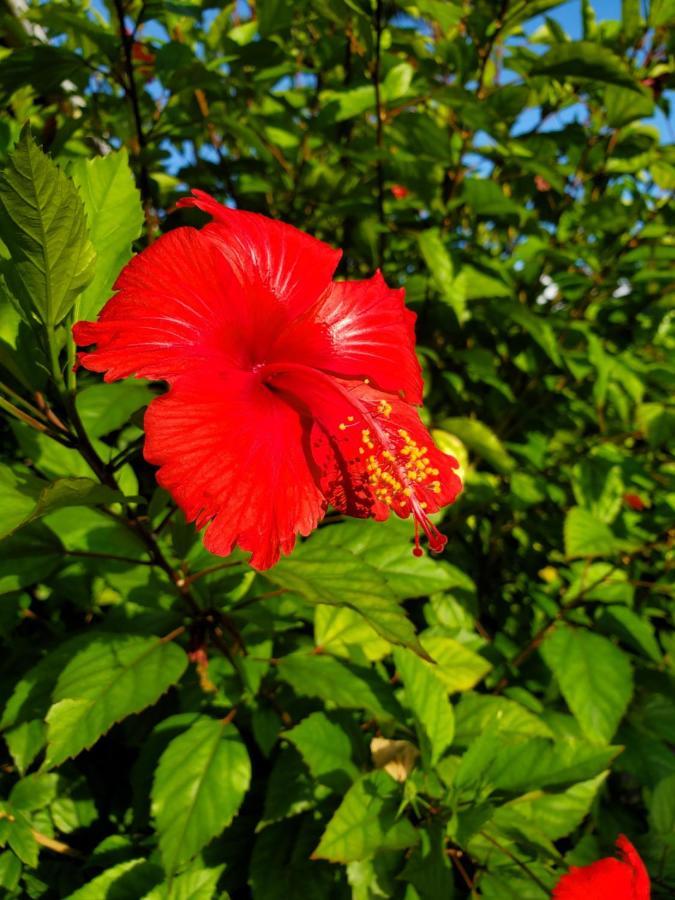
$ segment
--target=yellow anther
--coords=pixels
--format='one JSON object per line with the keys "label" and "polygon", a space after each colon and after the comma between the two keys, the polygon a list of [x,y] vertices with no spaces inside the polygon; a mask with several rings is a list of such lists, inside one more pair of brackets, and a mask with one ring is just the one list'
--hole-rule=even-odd
{"label": "yellow anther", "polygon": [[339,430],[343,431],[346,430],[347,427],[345,423],[340,423],[338,426]]}
{"label": "yellow anther", "polygon": [[351,415],[347,417],[347,421],[350,422],[354,422],[354,416]]}

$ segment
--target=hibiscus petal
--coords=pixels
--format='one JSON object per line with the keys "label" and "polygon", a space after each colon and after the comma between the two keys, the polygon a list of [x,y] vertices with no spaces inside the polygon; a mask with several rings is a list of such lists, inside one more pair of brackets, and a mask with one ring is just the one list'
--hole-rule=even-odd
{"label": "hibiscus petal", "polygon": [[610,857],[601,859],[589,865],[581,867],[572,867],[559,881],[553,892],[553,900],[592,900],[592,898],[607,898],[613,900],[650,900],[650,879],[645,866],[636,850],[625,836],[621,835],[615,840],[621,856],[621,860]]}
{"label": "hibiscus petal", "polygon": [[244,365],[247,343],[242,338],[242,323],[247,322],[248,298],[224,256],[197,229],[179,228],[165,235],[131,261],[123,270],[114,286],[118,293],[109,300],[96,322],[81,322],[74,325],[73,333],[77,344],[81,346],[96,344],[96,350],[79,354],[79,360],[85,367],[98,372],[106,372],[105,381],[111,381],[132,375],[156,379],[169,380],[203,362],[220,365]]}
{"label": "hibiscus petal", "polygon": [[414,313],[405,307],[403,289],[389,289],[379,270],[373,278],[364,281],[336,282],[304,316],[293,323],[283,332],[272,349],[272,360],[294,359],[340,376],[361,379],[367,378],[382,391],[400,394],[411,403],[421,404],[423,383],[420,366],[415,353]]}
{"label": "hibiscus petal", "polygon": [[553,892],[553,900],[590,900],[590,898],[611,898],[611,900],[638,900],[638,896],[633,892],[632,877],[632,870],[626,865],[615,858],[605,858],[585,867],[573,867],[560,881]]}
{"label": "hibiscus petal", "polygon": [[236,272],[245,280],[253,270],[275,298],[286,306],[289,319],[299,315],[319,298],[329,285],[333,274],[341,257],[341,252],[290,225],[254,213],[231,209],[222,205],[203,191],[192,190],[193,197],[181,199],[176,206],[183,207],[195,206],[213,217],[213,223],[203,228],[203,233],[216,242]]}
{"label": "hibiscus petal", "polygon": [[277,367],[269,366],[263,374],[267,383],[306,410],[315,423],[311,436],[311,451],[319,470],[318,483],[329,503],[339,510],[353,516],[386,519],[392,510],[403,519],[413,515],[415,521],[416,551],[420,553],[417,535],[418,526],[422,527],[433,550],[441,551],[447,540],[429,520],[429,515],[455,500],[463,487],[455,471],[458,461],[437,449],[414,407],[397,397],[373,389],[370,385],[343,381],[297,364],[282,363]]}
{"label": "hibiscus petal", "polygon": [[209,523],[204,538],[205,547],[216,555],[227,556],[235,545],[252,553],[251,564],[258,569],[267,569],[293,548],[297,534],[308,535],[318,524],[326,505],[316,483],[312,462],[307,453],[309,423],[290,405],[265,387],[252,373],[231,372],[209,380],[187,377],[179,379],[167,394],[151,403],[145,418],[146,440],[144,455],[149,462],[159,466],[157,481],[170,492],[187,517],[200,528]]}

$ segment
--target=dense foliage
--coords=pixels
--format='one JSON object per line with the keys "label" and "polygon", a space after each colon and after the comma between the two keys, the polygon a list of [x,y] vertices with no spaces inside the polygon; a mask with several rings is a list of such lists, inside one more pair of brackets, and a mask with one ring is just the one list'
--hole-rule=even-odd
{"label": "dense foliage", "polygon": [[[4,897],[339,899],[545,898],[569,864],[583,865],[609,852],[619,831],[629,836],[646,862],[657,899],[675,891],[675,640],[672,623],[675,469],[666,452],[675,432],[673,298],[675,153],[652,122],[668,113],[674,0],[623,0],[621,21],[600,21],[589,0],[579,3],[580,37],[570,38],[556,19],[555,0],[259,0],[254,4],[191,0],[52,0],[44,4],[4,0],[1,13],[0,350],[1,464],[0,581],[0,885]],[[180,224],[203,224],[200,212],[174,208],[189,186],[203,188],[222,201],[286,220],[345,250],[339,275],[365,278],[379,265],[390,284],[404,286],[414,312],[427,389],[425,416],[440,444],[464,463],[465,492],[439,523],[450,542],[442,558],[411,556],[411,523],[329,519],[271,571],[257,575],[240,555],[210,557],[141,458],[143,408],[162,386],[132,380],[109,385],[73,367],[72,321],[97,315],[130,253]]]}

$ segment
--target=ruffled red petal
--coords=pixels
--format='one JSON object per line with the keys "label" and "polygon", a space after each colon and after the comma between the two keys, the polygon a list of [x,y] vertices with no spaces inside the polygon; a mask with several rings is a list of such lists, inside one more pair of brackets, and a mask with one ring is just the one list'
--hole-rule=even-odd
{"label": "ruffled red petal", "polygon": [[72,330],[78,346],[97,345],[93,351],[79,353],[79,362],[88,369],[106,373],[105,380],[110,381],[133,375],[170,381],[182,372],[193,370],[196,364],[205,363],[218,368],[224,365],[241,366],[247,362],[247,344],[242,338],[243,327],[251,318],[249,298],[224,257],[200,232],[191,228],[179,228],[163,236],[126,266],[115,283],[117,294],[108,301],[96,322],[78,322]]}
{"label": "ruffled red petal", "polygon": [[447,540],[429,520],[429,515],[455,500],[463,487],[455,471],[458,461],[437,449],[413,406],[395,396],[378,391],[367,384],[343,381],[297,364],[281,364],[267,367],[264,374],[266,382],[294,402],[314,420],[311,438],[311,451],[319,470],[318,483],[328,502],[339,510],[353,516],[386,519],[392,510],[403,519],[412,515],[415,521],[416,549],[419,553],[418,526],[423,529],[433,550],[442,550]]}
{"label": "ruffled red petal", "polygon": [[181,199],[176,205],[180,207],[197,207],[213,217],[213,222],[202,230],[203,234],[215,241],[239,277],[246,280],[254,271],[280,304],[286,307],[288,319],[293,319],[314,303],[328,287],[342,253],[290,225],[257,214],[228,208],[222,205],[203,191],[192,190],[193,197]]}
{"label": "ruffled red petal", "polygon": [[279,337],[272,349],[272,360],[296,360],[342,377],[368,379],[381,390],[403,396],[409,402],[421,405],[423,384],[421,369],[415,353],[414,313],[405,307],[403,289],[389,289],[379,270],[372,279],[361,281],[333,283],[330,288],[305,315],[291,324]]}
{"label": "ruffled red petal", "polygon": [[553,900],[650,900],[650,882],[648,873],[636,850],[627,838],[621,834],[615,843],[621,852],[622,860],[609,857],[583,867],[572,867],[568,873],[562,877],[553,892]]}
{"label": "ruffled red petal", "polygon": [[203,542],[209,551],[226,557],[236,545],[252,554],[251,565],[264,570],[293,548],[297,534],[307,535],[316,527],[327,506],[316,482],[313,466],[307,452],[310,425],[299,412],[267,388],[253,373],[229,372],[220,377],[208,379],[185,377],[178,380],[166,395],[152,402],[145,416],[146,440],[144,454],[148,461],[159,466],[158,482],[171,493],[188,518],[199,528],[208,525]]}

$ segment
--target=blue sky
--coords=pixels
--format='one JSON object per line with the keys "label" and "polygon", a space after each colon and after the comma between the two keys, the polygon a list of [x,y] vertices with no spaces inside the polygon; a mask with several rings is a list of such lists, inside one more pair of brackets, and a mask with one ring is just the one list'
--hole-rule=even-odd
{"label": "blue sky", "polygon": [[[534,17],[525,24],[526,33],[531,34],[544,24],[546,16],[558,22],[572,39],[582,39],[581,0],[569,0],[544,14]],[[595,0],[592,4],[595,11],[597,21],[621,19],[621,0]],[[675,139],[675,130],[673,125],[659,109],[655,115],[644,122],[658,128],[665,142],[672,143]],[[542,130],[558,129],[563,123],[575,120],[580,115],[581,107],[571,106],[549,120]],[[529,108],[523,112],[517,123],[515,133],[529,130],[538,119],[538,111]],[[166,31],[155,23],[151,23],[143,29],[144,36],[166,41]],[[185,164],[186,160],[181,153],[167,143],[166,149],[173,155],[168,167],[170,172]],[[101,0],[93,0],[92,6],[106,16]],[[216,11],[208,9],[203,16],[207,22]]]}

